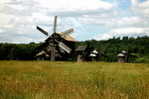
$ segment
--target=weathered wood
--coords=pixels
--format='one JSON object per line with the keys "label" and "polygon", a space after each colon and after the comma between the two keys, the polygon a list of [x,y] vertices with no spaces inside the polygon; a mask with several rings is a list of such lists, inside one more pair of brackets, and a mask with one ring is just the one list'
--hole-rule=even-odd
{"label": "weathered wood", "polygon": [[56,33],[57,21],[57,16],[54,17],[54,22],[53,33]]}
{"label": "weathered wood", "polygon": [[72,49],[71,49],[66,45],[62,42],[58,42],[60,43],[58,44],[61,49],[62,49],[68,53],[70,53]]}
{"label": "weathered wood", "polygon": [[83,57],[80,53],[77,57],[77,62],[81,62],[84,61]]}
{"label": "weathered wood", "polygon": [[42,33],[46,35],[47,36],[48,36],[48,32],[44,30],[38,26],[36,28]]}
{"label": "weathered wood", "polygon": [[55,61],[56,55],[56,53],[54,52],[56,52],[54,47],[51,47],[51,54],[50,61]]}

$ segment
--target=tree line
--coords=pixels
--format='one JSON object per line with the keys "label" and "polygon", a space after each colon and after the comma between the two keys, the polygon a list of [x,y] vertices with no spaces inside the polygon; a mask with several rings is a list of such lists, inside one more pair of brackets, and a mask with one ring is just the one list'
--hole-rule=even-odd
{"label": "tree line", "polygon": [[[107,40],[98,41],[96,40],[92,40],[77,42],[75,46],[84,45],[88,45],[95,48],[97,51],[101,53],[101,57],[100,60],[103,61],[113,62],[117,61],[117,54],[124,50],[128,51],[130,57],[129,58],[129,62],[141,62],[146,63],[144,62],[149,62],[149,38],[148,36],[144,36],[144,37],[131,38],[127,37],[121,37],[123,38],[117,37],[117,38],[115,37],[111,39]],[[43,43],[37,43],[31,42],[33,43],[25,44],[18,44],[4,43],[0,43],[0,60],[35,60],[36,49]]]}

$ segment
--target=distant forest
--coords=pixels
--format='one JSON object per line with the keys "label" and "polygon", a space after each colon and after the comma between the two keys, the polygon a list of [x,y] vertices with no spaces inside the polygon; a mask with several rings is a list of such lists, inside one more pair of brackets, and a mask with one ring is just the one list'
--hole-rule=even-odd
{"label": "distant forest", "polygon": [[[129,58],[129,62],[130,62],[149,63],[149,37],[145,36],[144,37],[132,38],[127,37],[119,38],[121,37],[115,38],[117,37],[111,38],[113,39],[99,41],[93,40],[84,41],[80,42],[77,42],[75,46],[84,45],[88,45],[97,49],[102,55],[100,59],[100,61],[115,62],[117,61],[117,54],[124,50],[128,51],[130,57]],[[0,43],[0,60],[35,60],[35,57],[34,57],[36,53],[35,49],[42,43],[37,43],[31,42],[33,43],[25,44],[18,44],[4,43]]]}

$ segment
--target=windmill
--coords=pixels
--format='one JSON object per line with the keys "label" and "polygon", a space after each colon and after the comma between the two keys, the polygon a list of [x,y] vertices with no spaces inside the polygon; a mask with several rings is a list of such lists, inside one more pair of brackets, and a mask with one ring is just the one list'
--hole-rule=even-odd
{"label": "windmill", "polygon": [[42,59],[46,58],[52,61],[59,60],[65,60],[69,59],[72,55],[74,50],[74,46],[76,41],[75,40],[70,34],[71,33],[74,31],[73,28],[71,28],[63,32],[59,32],[59,34],[56,30],[57,26],[57,16],[54,17],[54,23],[53,32],[50,36],[49,33],[40,27],[38,26],[36,27],[37,29],[38,30],[45,35],[48,36],[48,37],[43,44],[39,46],[39,50],[37,54],[36,53],[36,58],[39,59],[39,58]]}

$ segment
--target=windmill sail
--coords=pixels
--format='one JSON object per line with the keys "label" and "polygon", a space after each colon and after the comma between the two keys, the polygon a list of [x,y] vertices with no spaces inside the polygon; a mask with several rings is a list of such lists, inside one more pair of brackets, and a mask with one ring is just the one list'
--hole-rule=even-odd
{"label": "windmill sail", "polygon": [[58,34],[63,38],[68,41],[77,41],[70,35],[68,35],[74,31],[74,30],[75,29],[71,28],[67,30],[66,31],[57,33]]}
{"label": "windmill sail", "polygon": [[53,33],[56,33],[57,21],[57,16],[54,17],[54,22]]}
{"label": "windmill sail", "polygon": [[61,48],[68,53],[72,52],[71,51],[71,50],[68,46],[61,42],[59,42],[59,47]]}
{"label": "windmill sail", "polygon": [[60,35],[64,36],[73,32],[75,30],[72,28],[69,29],[61,33],[63,34]]}
{"label": "windmill sail", "polygon": [[47,36],[48,36],[48,32],[44,30],[38,26],[36,28],[41,32]]}

